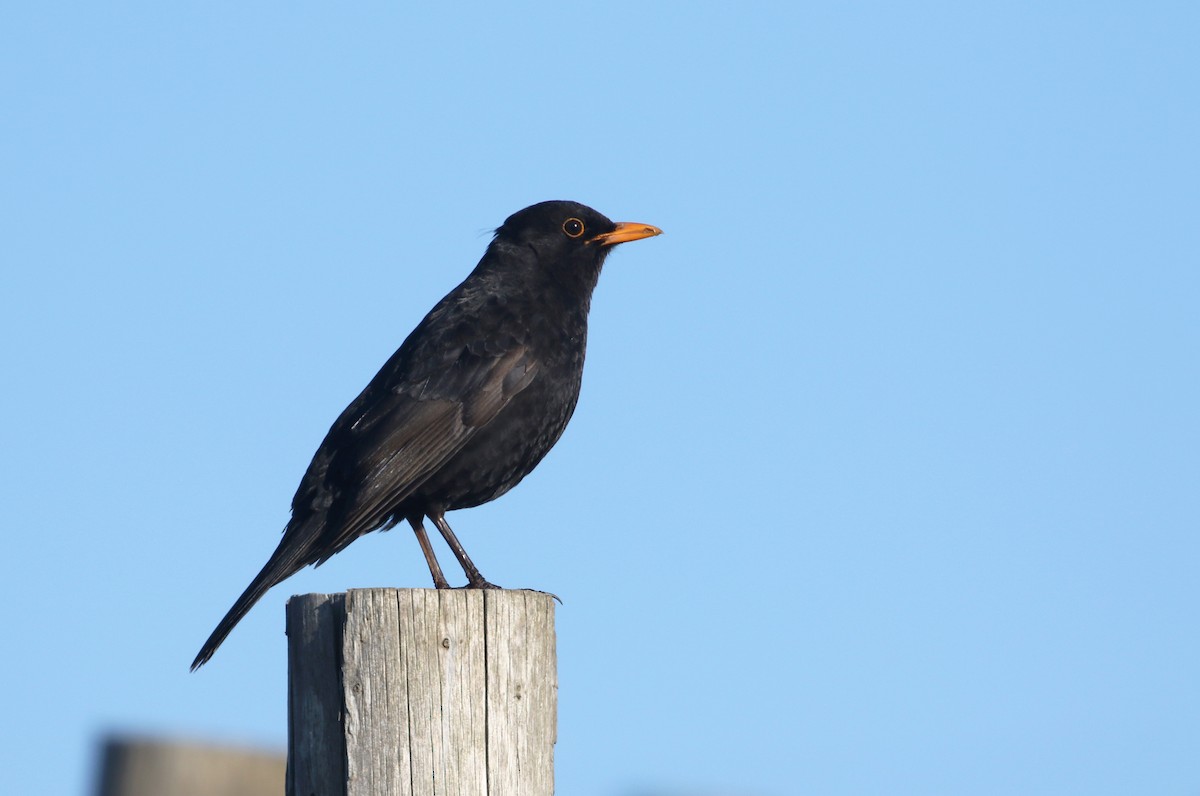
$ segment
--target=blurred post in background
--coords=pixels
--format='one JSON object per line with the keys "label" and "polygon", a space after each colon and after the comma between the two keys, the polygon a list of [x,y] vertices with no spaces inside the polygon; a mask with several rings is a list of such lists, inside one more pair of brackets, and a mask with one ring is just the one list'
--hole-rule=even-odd
{"label": "blurred post in background", "polygon": [[278,796],[283,792],[286,760],[283,754],[247,749],[143,737],[110,736],[103,743],[97,796]]}

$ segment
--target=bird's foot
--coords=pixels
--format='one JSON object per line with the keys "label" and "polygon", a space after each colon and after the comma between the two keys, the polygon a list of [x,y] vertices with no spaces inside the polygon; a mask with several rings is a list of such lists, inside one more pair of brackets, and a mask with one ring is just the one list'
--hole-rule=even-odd
{"label": "bird's foot", "polygon": [[[456,587],[463,589],[481,589],[504,590],[504,588],[486,581],[482,576],[477,576],[472,578],[467,584],[462,587]],[[564,603],[556,594],[536,589],[519,589],[522,591],[527,591],[538,594],[549,596],[561,605]]]}

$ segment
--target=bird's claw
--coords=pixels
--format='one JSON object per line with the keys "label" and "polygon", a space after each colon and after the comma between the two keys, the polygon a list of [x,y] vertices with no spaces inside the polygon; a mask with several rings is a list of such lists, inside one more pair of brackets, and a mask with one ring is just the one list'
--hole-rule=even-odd
{"label": "bird's claw", "polygon": [[563,600],[557,595],[553,593],[541,590],[533,589],[525,589],[526,591],[530,591],[535,593],[544,595],[549,596],[559,603],[559,605],[564,605]]}

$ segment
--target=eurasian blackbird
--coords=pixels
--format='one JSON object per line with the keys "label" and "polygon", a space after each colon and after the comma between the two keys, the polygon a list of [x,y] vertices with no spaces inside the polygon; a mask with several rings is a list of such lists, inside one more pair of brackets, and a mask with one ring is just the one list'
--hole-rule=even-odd
{"label": "eurasian blackbird", "polygon": [[606,256],[616,244],[661,234],[651,225],[613,222],[595,210],[574,202],[549,200],[512,214],[498,230],[475,270],[432,309],[355,400],[338,417],[315,454],[292,500],[292,515],[275,552],[208,638],[192,665],[193,671],[208,661],[239,620],[272,587],[307,565],[320,565],[362,535],[407,520],[415,532],[437,588],[449,588],[422,524],[427,516],[441,533],[466,573],[468,588],[497,588],[484,579],[445,520],[446,511],[476,506],[502,496],[531,472],[561,436],[574,410],[580,393],[590,301]]}

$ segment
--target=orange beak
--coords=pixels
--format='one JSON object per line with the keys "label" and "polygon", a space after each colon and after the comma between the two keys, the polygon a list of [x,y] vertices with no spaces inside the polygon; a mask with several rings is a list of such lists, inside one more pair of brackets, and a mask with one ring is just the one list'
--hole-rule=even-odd
{"label": "orange beak", "polygon": [[588,243],[596,243],[602,246],[609,246],[655,236],[662,234],[662,230],[654,226],[645,224],[628,222],[617,222],[615,230],[597,235],[588,240]]}

